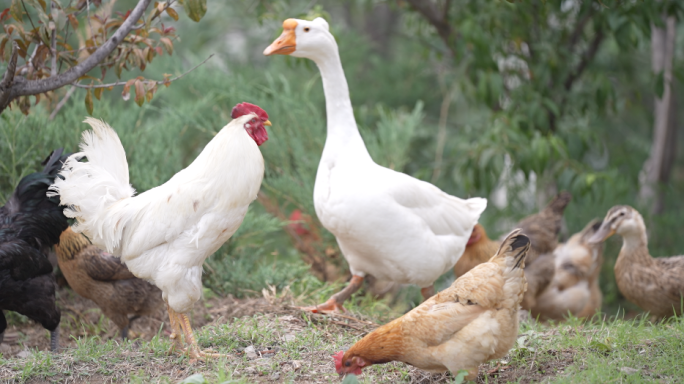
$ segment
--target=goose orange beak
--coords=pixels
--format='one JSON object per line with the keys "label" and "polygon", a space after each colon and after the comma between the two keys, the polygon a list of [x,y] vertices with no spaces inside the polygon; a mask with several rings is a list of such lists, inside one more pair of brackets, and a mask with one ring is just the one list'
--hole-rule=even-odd
{"label": "goose orange beak", "polygon": [[297,21],[294,19],[288,19],[283,22],[283,33],[275,41],[264,50],[263,54],[267,56],[277,54],[287,55],[293,53],[296,49],[296,40],[295,29],[297,25]]}

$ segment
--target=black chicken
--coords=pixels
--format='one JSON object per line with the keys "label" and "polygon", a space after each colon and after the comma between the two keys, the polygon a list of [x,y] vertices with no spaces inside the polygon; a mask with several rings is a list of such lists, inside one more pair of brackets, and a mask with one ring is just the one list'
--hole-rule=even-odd
{"label": "black chicken", "polygon": [[51,332],[51,350],[56,351],[58,347],[60,312],[55,303],[55,280],[52,272],[53,268],[47,256],[51,247],[59,242],[60,235],[69,225],[59,205],[59,196],[47,198],[46,193],[60,169],[67,155],[62,155],[63,149],[57,149],[41,164],[45,165],[43,171],[30,174],[22,179],[5,206],[0,207],[0,342],[2,342],[7,323],[2,310],[11,310],[24,315],[40,324]]}

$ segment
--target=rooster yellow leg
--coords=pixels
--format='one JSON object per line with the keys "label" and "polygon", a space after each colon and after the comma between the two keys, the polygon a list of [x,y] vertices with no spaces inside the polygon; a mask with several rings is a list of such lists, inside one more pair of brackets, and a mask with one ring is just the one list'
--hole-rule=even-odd
{"label": "rooster yellow leg", "polygon": [[214,351],[209,350],[206,352],[200,351],[199,347],[194,336],[193,331],[191,327],[189,318],[184,313],[179,313],[178,317],[180,321],[181,327],[185,336],[185,341],[188,346],[187,353],[188,351],[191,361],[203,357],[226,357],[229,355],[214,353],[210,353]]}
{"label": "rooster yellow leg", "polygon": [[180,322],[177,312],[170,307],[167,302],[167,308],[169,316],[169,319],[172,331],[170,338],[172,339],[173,343],[169,352],[170,353],[176,350],[184,351],[183,345],[181,339],[182,336]]}
{"label": "rooster yellow leg", "polygon": [[315,313],[347,312],[346,310],[342,305],[348,298],[362,286],[364,277],[363,276],[353,275],[351,280],[347,287],[346,287],[341,291],[337,293],[324,303],[319,305],[307,307],[299,307],[299,309]]}

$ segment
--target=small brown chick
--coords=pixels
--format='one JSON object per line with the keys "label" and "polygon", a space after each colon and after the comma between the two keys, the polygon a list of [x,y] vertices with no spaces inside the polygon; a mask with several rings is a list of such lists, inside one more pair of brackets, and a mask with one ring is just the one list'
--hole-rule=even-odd
{"label": "small brown chick", "polygon": [[[141,316],[151,314],[163,304],[160,290],[155,286],[134,276],[118,258],[95,247],[84,235],[74,232],[68,227],[61,235],[59,245],[55,246],[59,267],[72,289],[78,294],[95,302],[105,315],[113,321],[120,329],[122,338],[127,339],[128,331],[131,322]],[[128,314],[134,315],[129,319]]]}
{"label": "small brown chick", "polygon": [[649,254],[646,228],[642,217],[637,210],[629,206],[624,205],[614,207],[609,210],[600,228],[588,241],[594,243],[600,243],[616,233],[623,237],[623,244],[617,259],[614,269],[617,285],[622,294],[629,300],[650,313],[653,320],[682,314],[682,300],[684,300],[684,256],[654,258]]}
{"label": "small brown chick", "polygon": [[593,220],[582,231],[574,235],[564,244],[559,245],[554,252],[554,267],[553,278],[548,286],[536,300],[536,305],[531,309],[532,316],[541,320],[561,320],[569,314],[581,318],[591,316],[601,307],[602,295],[599,285],[599,275],[601,266],[603,262],[603,243],[594,244],[587,242],[589,238],[594,235],[601,225],[601,221]]}
{"label": "small brown chick", "polygon": [[507,236],[496,254],[487,262],[477,266],[456,280],[450,287],[427,300],[403,316],[375,330],[359,341],[348,350],[334,355],[337,373],[360,373],[363,367],[395,361],[400,361],[431,372],[443,372],[448,370],[455,374],[462,369],[468,370],[467,380],[476,379],[479,365],[489,360],[504,357],[513,345],[518,334],[518,310],[526,285],[523,269],[526,255],[530,247],[530,240],[517,229]]}

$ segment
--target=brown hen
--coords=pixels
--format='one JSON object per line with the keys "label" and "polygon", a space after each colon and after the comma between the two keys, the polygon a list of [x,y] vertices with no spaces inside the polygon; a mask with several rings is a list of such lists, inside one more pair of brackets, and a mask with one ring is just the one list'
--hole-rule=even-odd
{"label": "brown hen", "polygon": [[[55,246],[59,267],[72,289],[78,294],[95,302],[105,315],[113,321],[120,329],[122,338],[126,340],[131,322],[141,316],[150,314],[157,310],[163,303],[160,290],[155,286],[134,276],[118,258],[95,247],[84,235],[74,232],[68,227],[61,235],[59,245]],[[129,319],[128,314],[134,315]]]}
{"label": "brown hen", "polygon": [[[554,269],[551,273],[553,277],[547,287],[536,300],[536,304],[531,308],[532,316],[541,320],[561,320],[569,314],[581,318],[591,316],[601,307],[602,295],[599,285],[599,275],[603,259],[603,243],[589,243],[588,239],[595,234],[602,222],[594,219],[582,231],[572,236],[566,243],[559,245],[553,253]],[[536,264],[545,256],[538,258]]]}
{"label": "brown hen", "polygon": [[455,374],[462,369],[468,370],[467,379],[473,380],[477,375],[479,365],[489,360],[504,357],[513,345],[518,333],[518,310],[526,285],[523,269],[526,255],[530,247],[530,240],[517,228],[506,238],[496,254],[488,262],[480,264],[454,282],[450,287],[427,300],[405,315],[377,329],[366,336],[345,352],[340,352],[334,356],[338,373],[359,373],[366,366],[394,361],[400,361],[431,372],[443,372],[448,370]]}
{"label": "brown hen", "polygon": [[[553,277],[555,266],[552,252],[558,244],[557,238],[561,228],[562,219],[564,210],[570,201],[572,196],[568,191],[562,191],[539,213],[528,216],[520,221],[516,226],[522,229],[524,234],[529,237],[531,244],[530,252],[527,257],[525,271],[528,288],[522,303],[522,307],[529,310],[535,305],[537,296],[546,288]],[[481,225],[477,224],[474,228],[465,250],[462,256],[454,267],[454,272],[457,277],[464,274],[475,266],[488,261],[490,256],[497,250],[500,242],[490,239]]]}

